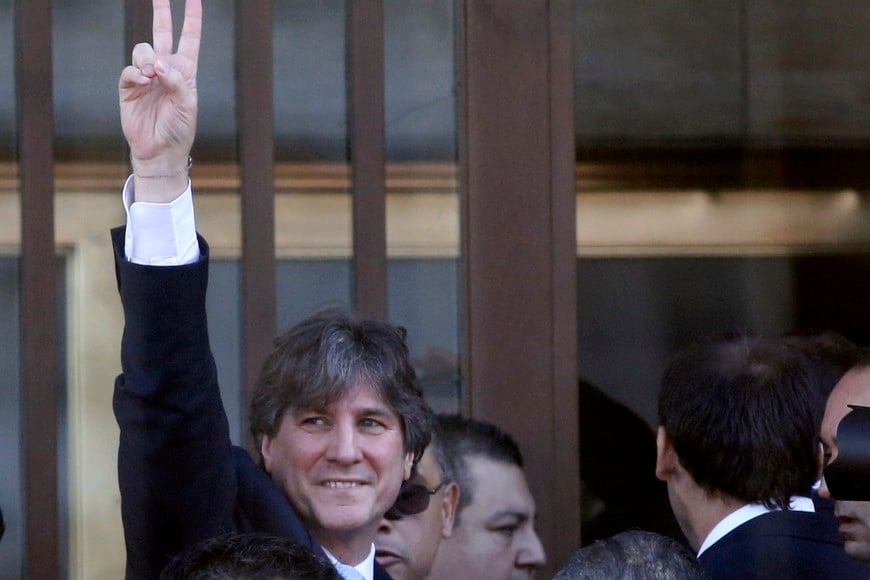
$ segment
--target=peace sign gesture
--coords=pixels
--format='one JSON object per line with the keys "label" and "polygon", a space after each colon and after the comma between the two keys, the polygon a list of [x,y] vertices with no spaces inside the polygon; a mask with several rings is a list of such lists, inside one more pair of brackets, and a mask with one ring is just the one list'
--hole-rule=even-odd
{"label": "peace sign gesture", "polygon": [[[173,32],[170,0],[153,0],[153,44],[141,43],[135,46],[132,53],[132,64],[122,71],[119,82],[119,92],[122,129],[130,147],[134,173],[137,177],[166,179],[181,177],[186,188],[187,175],[184,171],[195,135],[197,115],[197,93],[196,78],[202,26],[202,0],[186,0],[184,22],[177,49],[173,53]],[[137,178],[137,198],[140,183]]]}

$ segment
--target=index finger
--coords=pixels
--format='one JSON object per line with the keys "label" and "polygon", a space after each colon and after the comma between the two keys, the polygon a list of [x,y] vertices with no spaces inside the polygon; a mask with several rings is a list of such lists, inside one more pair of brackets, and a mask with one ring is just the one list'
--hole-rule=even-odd
{"label": "index finger", "polygon": [[153,0],[153,15],[152,30],[153,38],[152,45],[155,51],[158,55],[171,54],[173,45],[172,18],[170,0]]}
{"label": "index finger", "polygon": [[178,53],[189,58],[194,62],[198,62],[198,57],[201,39],[202,23],[202,5],[201,0],[187,0],[185,8],[185,14],[183,28],[180,37],[178,47]]}

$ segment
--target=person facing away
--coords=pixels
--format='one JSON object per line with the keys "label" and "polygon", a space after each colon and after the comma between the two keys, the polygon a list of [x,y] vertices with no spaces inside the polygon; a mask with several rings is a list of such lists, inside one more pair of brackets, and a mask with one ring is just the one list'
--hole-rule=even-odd
{"label": "person facing away", "polygon": [[536,508],[526,480],[521,453],[511,436],[489,423],[453,415],[439,415],[438,421],[448,453],[453,461],[460,494],[452,535],[440,543],[429,578],[433,580],[475,579],[502,580],[529,578],[546,563],[544,549],[534,528]]}
{"label": "person facing away", "polygon": [[707,577],[694,555],[685,545],[670,537],[647,531],[631,530],[595,542],[579,549],[570,560],[555,576],[555,580],[705,580]]}
{"label": "person facing away", "polygon": [[112,230],[117,278],[126,323],[121,349],[122,373],[116,381],[113,404],[121,434],[118,460],[128,578],[156,578],[170,557],[191,545],[228,532],[262,532],[293,539],[333,562],[345,578],[389,578],[375,561],[373,540],[382,519],[428,443],[434,418],[416,385],[402,328],[332,309],[303,321],[278,338],[254,388],[249,419],[261,460],[259,466],[243,449],[232,447],[208,339],[205,305],[209,255],[207,242],[197,235],[188,169],[197,118],[197,70],[203,17],[201,0],[186,0],[183,28],[174,52],[170,0],[153,0],[153,44],[137,44],[119,79],[121,125],[129,147],[133,173],[123,188],[128,225]]}
{"label": "person facing away", "polygon": [[820,469],[810,368],[801,354],[783,344],[745,336],[722,336],[695,345],[678,354],[664,372],[659,400],[656,475],[667,483],[671,507],[691,547],[695,550],[703,569],[712,580],[735,578],[867,578],[866,571],[844,555],[835,522],[829,513],[817,513],[808,495]]}
{"label": "person facing away", "polygon": [[316,554],[313,550],[290,539],[259,533],[238,534],[231,533],[211,538],[195,545],[173,558],[161,574],[160,580],[340,580],[341,576],[331,564]]}
{"label": "person facing away", "polygon": [[397,580],[422,580],[428,576],[441,541],[451,536],[459,497],[459,488],[454,479],[454,470],[442,438],[436,429],[428,446],[409,480],[404,483],[398,499],[382,520],[375,540],[377,561]]}
{"label": "person facing away", "polygon": [[[837,430],[842,419],[851,411],[848,405],[870,406],[870,352],[864,351],[860,359],[839,381],[831,393],[826,406],[821,431],[821,438],[825,464],[833,462],[838,456]],[[835,499],[834,513],[839,523],[839,532],[845,542],[844,549],[849,556],[870,566],[870,502],[838,500],[832,496],[823,476],[819,494],[825,498]],[[870,577],[870,567],[867,576]]]}

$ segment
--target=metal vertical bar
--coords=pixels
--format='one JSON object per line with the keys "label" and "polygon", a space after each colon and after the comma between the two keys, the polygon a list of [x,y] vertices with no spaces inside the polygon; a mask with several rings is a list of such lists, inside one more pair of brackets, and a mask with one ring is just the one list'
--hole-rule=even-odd
{"label": "metal vertical bar", "polygon": [[[239,135],[238,140],[242,204],[242,251],[241,274],[242,316],[242,362],[243,408],[247,410],[251,390],[263,361],[271,350],[276,327],[275,221],[274,179],[273,96],[272,0],[249,1],[237,0],[236,5],[236,87]],[[248,433],[246,419],[242,433]],[[248,447],[254,442],[248,439]]]}
{"label": "metal vertical bar", "polygon": [[560,524],[552,548],[550,561],[557,564],[568,561],[580,544],[580,478],[578,405],[577,278],[576,203],[575,179],[574,80],[573,12],[575,3],[571,0],[550,0],[549,33],[550,137],[551,190],[552,208],[551,216],[553,296],[553,414],[554,435],[553,504],[559,509],[559,521],[577,522],[573,527]]}
{"label": "metal vertical bar", "polygon": [[386,215],[384,93],[384,13],[382,0],[347,0],[347,69],[349,138],[353,199],[354,300],[357,310],[365,316],[384,319],[388,311],[388,281],[386,247]]}
{"label": "metal vertical bar", "polygon": [[22,360],[21,370],[25,548],[24,575],[31,578],[56,578],[60,574],[57,452],[58,438],[58,390],[57,289],[54,243],[53,103],[52,86],[52,0],[29,0],[15,3],[16,87],[21,205],[21,264],[20,268]]}
{"label": "metal vertical bar", "polygon": [[[556,571],[555,556],[576,549],[580,523],[577,504],[565,505],[556,500],[576,496],[579,486],[578,457],[554,471],[553,466],[577,450],[576,374],[570,356],[576,356],[575,317],[569,301],[576,300],[573,283],[561,286],[572,274],[567,247],[574,233],[573,202],[566,199],[573,194],[573,130],[570,119],[565,98],[570,96],[560,75],[570,74],[570,19],[566,4],[544,0],[465,0],[463,98],[462,159],[466,167],[462,207],[466,311],[467,381],[472,415],[498,424],[517,438],[527,461],[526,475],[539,507],[538,531],[550,557],[544,577]],[[574,423],[573,427],[556,423],[559,419]],[[557,406],[574,402],[570,409]]]}
{"label": "metal vertical bar", "polygon": [[470,382],[473,353],[470,347],[472,343],[470,294],[471,284],[468,273],[471,248],[468,213],[469,205],[468,197],[469,193],[468,112],[469,108],[468,94],[469,66],[467,54],[468,48],[467,30],[468,26],[468,0],[454,0],[456,36],[455,63],[458,80],[456,110],[457,159],[458,163],[457,179],[460,196],[460,251],[461,273],[460,277],[461,295],[460,313],[462,334],[460,338],[464,354],[460,359],[460,369],[462,380],[459,399],[459,409],[463,416],[473,416],[471,391],[472,387]]}

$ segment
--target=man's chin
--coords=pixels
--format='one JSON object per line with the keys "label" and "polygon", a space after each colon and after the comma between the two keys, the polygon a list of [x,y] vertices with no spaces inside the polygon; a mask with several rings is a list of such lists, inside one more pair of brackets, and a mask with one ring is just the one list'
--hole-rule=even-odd
{"label": "man's chin", "polygon": [[862,541],[857,541],[846,539],[844,546],[844,549],[847,554],[854,559],[862,561],[870,565],[870,543]]}
{"label": "man's chin", "polygon": [[399,572],[405,569],[404,560],[395,554],[387,553],[386,554],[378,552],[376,555],[376,559],[379,564],[387,570],[394,579],[399,580],[405,576]]}
{"label": "man's chin", "polygon": [[316,514],[316,526],[322,529],[341,534],[351,533],[355,533],[380,521],[380,518],[375,519],[371,517],[370,513],[361,511],[357,509],[347,509],[335,508]]}

